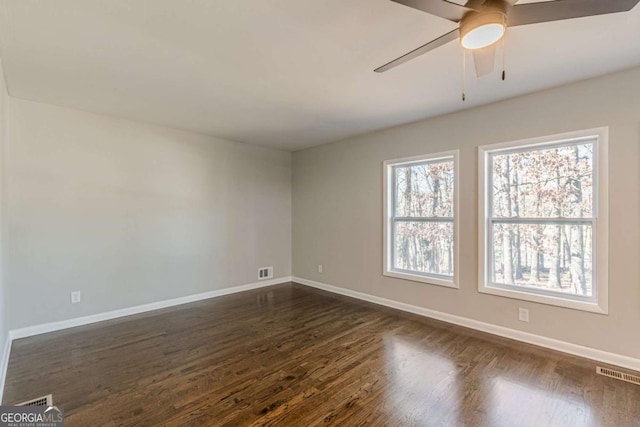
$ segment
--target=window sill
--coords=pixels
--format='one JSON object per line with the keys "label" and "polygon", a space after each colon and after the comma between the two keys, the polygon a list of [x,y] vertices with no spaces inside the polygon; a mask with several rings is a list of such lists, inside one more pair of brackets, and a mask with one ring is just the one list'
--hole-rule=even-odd
{"label": "window sill", "polygon": [[442,279],[434,277],[414,274],[405,273],[393,271],[385,271],[382,275],[389,277],[417,282],[425,283],[427,284],[457,289],[459,288],[455,280],[455,278],[451,280]]}
{"label": "window sill", "polygon": [[479,292],[508,298],[521,300],[556,306],[583,311],[606,315],[608,314],[608,308],[606,304],[601,301],[597,302],[582,301],[564,298],[557,296],[536,294],[524,291],[494,287],[490,285],[481,285],[479,287]]}

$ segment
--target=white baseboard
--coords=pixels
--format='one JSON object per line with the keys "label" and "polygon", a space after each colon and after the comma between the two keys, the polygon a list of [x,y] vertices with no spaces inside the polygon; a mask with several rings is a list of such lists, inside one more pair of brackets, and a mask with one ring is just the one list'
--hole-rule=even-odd
{"label": "white baseboard", "polygon": [[41,334],[84,325],[141,313],[212,298],[288,282],[291,281],[291,276],[284,277],[261,281],[239,286],[231,287],[218,290],[161,301],[86,316],[60,321],[36,325],[9,331],[9,339],[13,340]]}
{"label": "white baseboard", "polygon": [[491,324],[467,318],[412,305],[343,288],[294,276],[292,281],[297,283],[342,295],[404,311],[476,330],[558,351],[608,364],[622,367],[636,371],[640,371],[640,359],[608,352],[521,331]]}
{"label": "white baseboard", "polygon": [[0,363],[0,403],[2,403],[4,388],[10,353],[12,341],[8,332],[7,334],[4,349]]}

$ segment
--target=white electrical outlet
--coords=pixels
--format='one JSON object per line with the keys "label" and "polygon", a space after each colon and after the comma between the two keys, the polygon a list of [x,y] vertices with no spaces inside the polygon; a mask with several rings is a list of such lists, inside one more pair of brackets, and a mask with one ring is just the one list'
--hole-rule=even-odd
{"label": "white electrical outlet", "polygon": [[319,273],[323,273],[323,265],[319,264],[318,267],[318,271]]}
{"label": "white electrical outlet", "polygon": [[519,321],[525,322],[529,322],[529,310],[524,308],[519,308],[518,317]]}
{"label": "white electrical outlet", "polygon": [[75,292],[71,292],[71,303],[73,304],[82,302],[81,301],[81,292],[79,291],[73,291]]}

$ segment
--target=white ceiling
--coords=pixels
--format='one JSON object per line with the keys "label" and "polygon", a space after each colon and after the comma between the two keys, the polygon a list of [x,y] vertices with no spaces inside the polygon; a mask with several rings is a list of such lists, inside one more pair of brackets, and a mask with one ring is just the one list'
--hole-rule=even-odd
{"label": "white ceiling", "polygon": [[372,69],[454,28],[456,24],[386,0],[0,0],[0,32],[4,67],[9,93],[16,97],[185,129],[245,142],[295,150],[402,123],[446,113],[585,78],[640,65],[640,6],[628,13],[571,20],[509,29],[507,41],[507,82],[500,82],[498,73],[476,80],[471,66],[468,70],[467,102],[460,101],[462,52],[455,42],[380,75]]}

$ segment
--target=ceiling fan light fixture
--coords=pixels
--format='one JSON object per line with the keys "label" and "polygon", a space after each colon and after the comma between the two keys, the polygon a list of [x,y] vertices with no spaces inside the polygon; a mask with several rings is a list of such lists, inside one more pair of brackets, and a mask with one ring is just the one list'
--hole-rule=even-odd
{"label": "ceiling fan light fixture", "polygon": [[491,45],[500,40],[503,36],[506,30],[504,26],[496,23],[488,24],[476,28],[472,30],[467,34],[461,38],[461,43],[464,48],[472,50],[483,48]]}
{"label": "ceiling fan light fixture", "polygon": [[479,49],[489,46],[497,42],[504,36],[507,26],[506,14],[503,11],[493,10],[485,13],[473,13],[464,18],[461,23],[460,28],[461,35],[460,40],[461,44],[464,48],[472,50]]}

